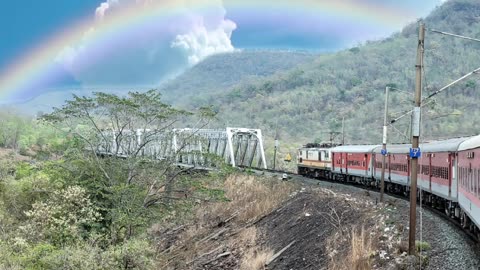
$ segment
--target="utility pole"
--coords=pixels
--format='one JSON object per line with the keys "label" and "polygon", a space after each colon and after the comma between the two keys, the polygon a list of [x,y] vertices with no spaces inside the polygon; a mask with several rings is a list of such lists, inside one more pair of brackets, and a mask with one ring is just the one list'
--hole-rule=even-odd
{"label": "utility pole", "polygon": [[278,137],[278,120],[277,118],[275,130],[274,143],[274,149],[273,166],[273,170],[277,169],[276,168],[276,157],[277,149],[279,144]]}
{"label": "utility pole", "polygon": [[274,151],[273,166],[273,170],[277,169],[276,168],[276,157],[277,149],[279,145],[279,142],[277,137],[276,136],[274,143]]}
{"label": "utility pole", "polygon": [[424,23],[420,21],[419,28],[419,35],[417,48],[416,71],[415,98],[415,105],[412,116],[412,149],[410,150],[411,164],[411,176],[410,199],[410,213],[409,236],[409,255],[415,255],[416,214],[417,192],[417,173],[418,159],[420,155],[419,142],[420,130],[422,87],[422,81],[423,59],[424,49],[425,27]]}
{"label": "utility pole", "polygon": [[345,145],[345,117],[343,117],[342,120],[342,145]]}
{"label": "utility pole", "polygon": [[384,120],[383,131],[382,152],[382,161],[381,182],[381,186],[380,201],[383,202],[384,200],[385,174],[386,161],[387,151],[387,142],[388,120],[388,105],[389,93],[390,87],[387,86],[385,90],[385,99]]}

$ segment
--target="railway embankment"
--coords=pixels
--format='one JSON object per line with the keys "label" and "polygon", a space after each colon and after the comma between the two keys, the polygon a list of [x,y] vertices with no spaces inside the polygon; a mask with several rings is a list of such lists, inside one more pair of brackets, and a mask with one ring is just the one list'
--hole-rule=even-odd
{"label": "railway embankment", "polygon": [[417,249],[420,255],[415,259],[406,256],[408,245],[409,202],[404,200],[386,195],[385,205],[378,203],[379,195],[378,193],[347,185],[309,179],[301,177],[294,177],[296,181],[309,185],[314,185],[320,188],[324,188],[354,198],[376,204],[371,209],[380,209],[376,218],[380,220],[379,227],[373,232],[380,236],[376,240],[377,244],[372,269],[411,269],[412,264],[421,269],[480,269],[480,246],[452,223],[448,222],[447,218],[434,213],[422,206],[417,207]]}
{"label": "railway embankment", "polygon": [[195,210],[194,217],[182,224],[152,228],[151,235],[156,237],[158,251],[162,260],[162,269],[420,269],[477,269],[480,265],[480,258],[477,246],[461,232],[441,218],[427,211],[421,212],[419,231],[417,248],[420,253],[415,257],[406,256],[408,231],[408,202],[387,196],[387,204],[378,203],[377,193],[338,184],[313,180],[295,176],[291,181],[280,181],[277,175],[268,173],[260,176],[234,175],[225,182],[226,201],[203,205]]}

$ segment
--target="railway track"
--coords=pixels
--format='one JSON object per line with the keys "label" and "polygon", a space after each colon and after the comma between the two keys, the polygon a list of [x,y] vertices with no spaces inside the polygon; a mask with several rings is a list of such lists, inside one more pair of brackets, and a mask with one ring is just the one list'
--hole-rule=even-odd
{"label": "railway track", "polygon": [[[357,188],[373,192],[379,195],[379,191],[373,187],[370,187],[356,183],[339,181],[334,181],[329,179],[323,178],[317,178],[309,177],[290,172],[268,169],[258,169],[244,168],[242,169],[258,172],[266,172],[277,175],[282,178],[284,174],[292,176],[295,176],[294,180],[300,178],[317,181],[339,184],[343,185]],[[422,208],[434,214],[450,224],[461,231],[467,237],[479,245],[480,245],[480,239],[474,234],[467,229],[463,228],[461,224],[457,219],[453,219],[446,215],[444,211],[427,204],[422,204]],[[409,202],[409,198],[395,193],[385,191],[389,196]]]}

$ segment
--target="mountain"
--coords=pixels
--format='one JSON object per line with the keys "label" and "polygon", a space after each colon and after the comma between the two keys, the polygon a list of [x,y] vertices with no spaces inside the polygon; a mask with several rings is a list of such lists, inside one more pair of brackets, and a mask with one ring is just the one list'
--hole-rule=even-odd
{"label": "mountain", "polygon": [[209,96],[218,94],[235,85],[271,75],[283,71],[288,70],[298,65],[312,62],[315,58],[316,54],[305,52],[275,51],[254,51],[244,50],[231,53],[220,54],[211,56],[172,80],[164,84],[160,88],[166,100],[175,104],[182,104],[188,107],[195,106],[208,102],[208,100],[202,99],[206,93]]}
{"label": "mountain", "polygon": [[[415,73],[415,63],[418,38],[417,23],[412,23],[399,32],[384,40],[367,42],[361,46],[331,54],[319,55],[315,59],[283,72],[277,69],[268,77],[257,76],[229,87],[229,83],[212,84],[211,88],[196,88],[196,99],[186,100],[188,106],[214,104],[220,112],[218,126],[235,123],[235,125],[262,128],[267,136],[272,137],[278,133],[281,140],[297,145],[311,141],[330,140],[330,132],[341,132],[342,119],[345,119],[345,139],[347,143],[381,143],[384,101],[384,90],[387,85],[404,90],[392,92],[390,99],[390,117],[395,117],[412,108]],[[443,93],[436,96],[435,101],[424,109],[423,115],[422,140],[480,133],[480,125],[475,124],[480,118],[480,87],[479,76],[477,75],[458,83]],[[480,66],[480,43],[438,34],[428,31],[426,35],[425,48],[424,96]],[[451,0],[438,7],[424,20],[427,27],[480,39],[480,0]],[[398,121],[390,131],[392,142],[405,142],[409,140],[409,116]],[[206,77],[212,76],[218,80],[218,71],[204,70],[202,74]],[[178,80],[176,89],[183,89],[182,82]]]}

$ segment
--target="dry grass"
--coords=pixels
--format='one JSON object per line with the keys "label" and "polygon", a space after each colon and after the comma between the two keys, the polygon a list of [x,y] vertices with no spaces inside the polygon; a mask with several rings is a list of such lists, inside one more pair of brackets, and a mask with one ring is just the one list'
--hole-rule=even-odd
{"label": "dry grass", "polygon": [[231,202],[217,202],[205,207],[200,208],[197,212],[198,221],[210,223],[213,222],[220,222],[230,217],[235,216],[236,223],[248,222],[264,215],[276,208],[291,195],[295,188],[292,183],[284,182],[273,179],[261,179],[258,177],[242,175],[233,175],[228,177],[224,184],[225,196]]}
{"label": "dry grass", "polygon": [[364,269],[371,269],[371,262],[370,257],[373,251],[372,242],[371,237],[367,236],[363,227],[359,233],[353,229],[351,233],[351,252],[349,257],[352,263],[353,269],[363,270]]}
{"label": "dry grass", "polygon": [[265,263],[273,254],[271,250],[259,247],[256,243],[259,235],[255,226],[251,226],[253,221],[257,220],[282,205],[284,201],[288,199],[297,187],[292,183],[259,177],[238,174],[229,176],[223,184],[223,190],[228,201],[210,203],[199,206],[191,223],[177,235],[168,252],[162,251],[166,246],[159,242],[160,262],[159,267],[163,269],[196,269],[209,259],[227,251],[232,252],[238,259],[238,266],[242,269],[254,270],[259,269],[264,269]]}
{"label": "dry grass", "polygon": [[[330,269],[337,270],[367,270],[372,268],[372,261],[371,256],[374,252],[374,248],[371,235],[366,234],[364,227],[359,231],[354,228],[352,228],[350,233],[347,238],[337,234],[330,242],[332,251],[330,255],[331,258]],[[336,251],[346,244],[348,240],[350,243],[349,250],[344,254],[339,253]]]}
{"label": "dry grass", "polygon": [[240,262],[240,270],[258,270],[265,269],[265,265],[268,259],[273,256],[273,250],[258,247],[256,244],[256,241],[258,237],[258,230],[253,226],[241,230],[236,237],[230,240],[231,246],[235,246],[240,250],[243,255]]}
{"label": "dry grass", "polygon": [[240,266],[240,270],[261,270],[266,269],[265,267],[266,261],[274,255],[273,251],[268,249],[263,249],[259,250],[255,249],[250,249],[243,257]]}
{"label": "dry grass", "polygon": [[232,243],[237,244],[239,244],[243,246],[248,247],[255,245],[255,241],[257,240],[257,231],[256,227],[247,227],[249,228],[242,229],[234,239],[232,239]]}

